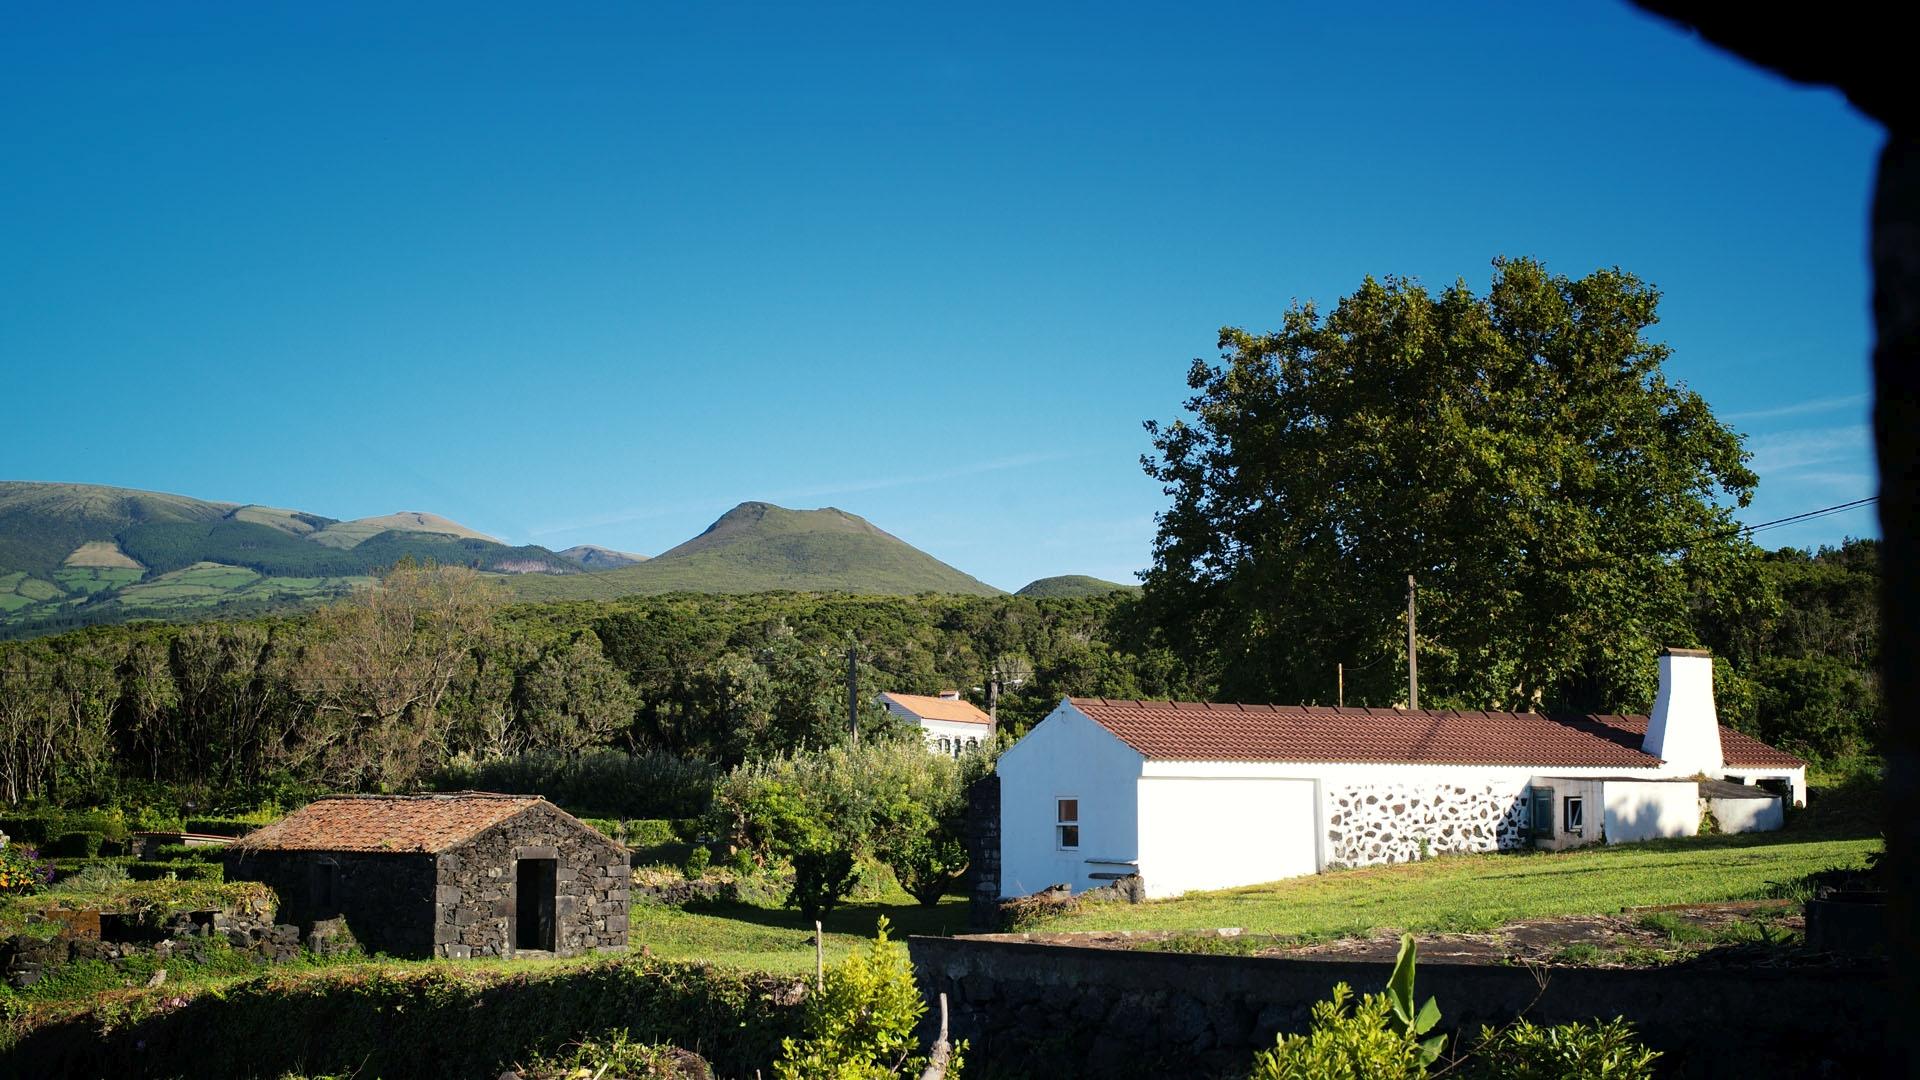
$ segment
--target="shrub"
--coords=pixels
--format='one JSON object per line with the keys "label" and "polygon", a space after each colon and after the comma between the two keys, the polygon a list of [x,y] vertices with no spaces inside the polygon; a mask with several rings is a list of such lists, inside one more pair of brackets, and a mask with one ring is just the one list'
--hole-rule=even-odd
{"label": "shrub", "polygon": [[707,812],[717,771],[712,765],[666,753],[636,755],[605,748],[575,756],[543,751],[478,763],[467,762],[451,764],[433,780],[439,790],[484,790],[504,793],[541,795],[559,805],[603,816],[642,818],[697,817]]}
{"label": "shrub", "polygon": [[105,836],[96,830],[65,832],[44,847],[45,853],[51,856],[66,858],[93,858],[99,856]]}
{"label": "shrub", "polygon": [[178,860],[174,861],[140,861],[128,865],[126,869],[129,878],[138,881],[157,881],[171,879],[183,881],[208,881],[217,882],[224,879],[223,868],[221,864],[199,861]]}
{"label": "shrub", "polygon": [[90,862],[61,878],[53,887],[53,891],[83,893],[103,893],[115,891],[131,880],[125,865],[109,862]]}
{"label": "shrub", "polygon": [[[783,1056],[774,1068],[777,1080],[813,1080],[829,1076],[838,1080],[868,1080],[919,1075],[927,1060],[916,1053],[915,1027],[927,1009],[919,994],[906,949],[888,938],[888,923],[882,917],[873,943],[864,950],[857,950],[827,973],[821,988],[806,999],[802,1040],[783,1039]],[[959,1076],[961,1055],[957,1047],[947,1067],[947,1077]]]}
{"label": "shrub", "polygon": [[711,863],[711,850],[704,845],[695,845],[685,863],[683,870],[686,877],[691,880],[698,879],[704,876]]}
{"label": "shrub", "polygon": [[1620,1018],[1606,1022],[1542,1027],[1523,1020],[1498,1031],[1484,1027],[1466,1074],[1467,1080],[1650,1080],[1654,1075],[1652,1063],[1660,1054],[1635,1040],[1632,1025]]}
{"label": "shrub", "polygon": [[1312,1009],[1312,1027],[1307,1035],[1280,1035],[1275,1047],[1257,1055],[1251,1077],[1256,1080],[1414,1080],[1428,1076],[1419,1043],[1393,1027],[1391,1007],[1384,995],[1368,994],[1355,1003],[1350,986],[1342,982],[1334,987],[1331,1000],[1317,1002]]}
{"label": "shrub", "polygon": [[234,817],[200,817],[184,820],[184,832],[233,837],[243,837],[266,822]]}
{"label": "shrub", "polygon": [[680,1080],[687,1077],[710,1075],[701,1060],[691,1053],[668,1045],[631,1041],[626,1032],[615,1032],[611,1038],[603,1040],[589,1038],[571,1046],[566,1053],[550,1056],[538,1055],[516,1074],[529,1080],[571,1080],[588,1077],[594,1080]]}
{"label": "shrub", "polygon": [[954,873],[944,841],[957,835],[963,801],[959,770],[952,760],[927,753],[918,740],[873,743],[751,763],[735,769],[715,786],[714,807],[723,829],[737,845],[791,865],[795,879],[788,901],[808,919],[819,919],[848,895],[858,880],[861,859],[874,858],[894,868],[896,876],[937,900]]}
{"label": "shrub", "polygon": [[37,849],[18,843],[9,843],[0,850],[0,893],[31,893],[51,882],[54,875],[54,865],[49,861],[41,858]]}

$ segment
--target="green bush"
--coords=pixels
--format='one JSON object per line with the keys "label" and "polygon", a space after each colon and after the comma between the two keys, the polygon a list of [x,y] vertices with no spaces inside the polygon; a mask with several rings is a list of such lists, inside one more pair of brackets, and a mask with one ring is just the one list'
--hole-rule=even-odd
{"label": "green bush", "polygon": [[690,880],[698,879],[704,876],[711,863],[711,850],[704,845],[695,845],[688,857],[683,867],[684,874]]}
{"label": "green bush", "polygon": [[223,863],[226,850],[225,846],[212,844],[192,845],[180,843],[154,845],[149,851],[150,860]]}
{"label": "green bush", "polygon": [[1366,995],[1354,1006],[1351,989],[1345,982],[1335,985],[1331,1000],[1315,1003],[1312,1011],[1313,1023],[1308,1035],[1280,1035],[1275,1047],[1256,1056],[1253,1080],[1408,1080],[1427,1077],[1427,1067],[1438,1058],[1445,1036],[1428,1035],[1441,1016],[1433,998],[1417,1006],[1414,990],[1417,950],[1411,934],[1403,934],[1397,960],[1384,993]]}
{"label": "green bush", "polygon": [[533,752],[487,762],[451,764],[435,777],[434,785],[441,790],[480,790],[504,793],[541,795],[556,804],[605,817],[656,818],[701,816],[707,811],[717,770],[709,764],[667,753],[633,755],[610,748],[574,755],[551,752]]}
{"label": "green bush", "polygon": [[332,1074],[400,1080],[493,1076],[538,1054],[560,1054],[569,1044],[623,1034],[631,1040],[687,1047],[711,1059],[716,1075],[738,1077],[768,1070],[800,1020],[790,979],[638,956],[509,972],[458,965],[379,966],[360,963],[314,971],[275,971],[196,996],[184,1007],[169,1007],[162,996],[94,1001],[85,1008],[40,1018],[0,1052],[0,1075],[190,1077],[201,1080]]}
{"label": "green bush", "polygon": [[243,837],[266,822],[237,817],[201,817],[184,819],[184,832],[233,837]]}
{"label": "green bush", "polygon": [[624,842],[635,848],[664,845],[684,840],[691,840],[698,835],[697,822],[695,818],[696,828],[687,830],[676,828],[676,824],[686,824],[665,819],[643,819],[624,820]]}
{"label": "green bush", "polygon": [[137,881],[157,881],[169,878],[184,881],[224,881],[223,865],[195,860],[173,860],[169,861],[141,861],[128,864],[126,870],[129,877]]}
{"label": "green bush", "polygon": [[1280,1035],[1275,1047],[1257,1055],[1251,1077],[1255,1080],[1419,1080],[1429,1074],[1419,1042],[1394,1027],[1392,1009],[1385,995],[1367,994],[1355,1005],[1351,988],[1342,982],[1334,987],[1331,1000],[1317,1002],[1312,1009],[1312,1027],[1307,1035]]}
{"label": "green bush", "polygon": [[95,831],[74,831],[63,833],[44,847],[43,852],[50,856],[61,858],[94,858],[100,855],[105,838],[102,833]]}
{"label": "green bush", "polygon": [[[920,1076],[927,1059],[916,1053],[915,1027],[927,1010],[916,985],[906,948],[888,938],[888,922],[881,918],[873,944],[855,951],[826,974],[822,988],[809,996],[805,1005],[802,1040],[783,1039],[783,1054],[774,1071],[778,1080],[870,1080]],[[948,1078],[960,1075],[960,1048],[956,1048],[947,1068]]]}
{"label": "green bush", "polygon": [[1660,1055],[1637,1041],[1631,1024],[1618,1018],[1608,1022],[1541,1027],[1524,1020],[1500,1030],[1484,1028],[1465,1075],[1466,1080],[1652,1080],[1654,1062]]}
{"label": "green bush", "polygon": [[922,859],[928,838],[947,838],[957,831],[964,797],[959,768],[952,760],[927,753],[917,740],[878,742],[750,763],[735,769],[714,787],[715,814],[730,839],[738,846],[792,867],[794,878],[788,900],[807,920],[820,919],[857,885],[861,860],[874,859],[888,864],[903,881],[913,879],[921,894],[937,898],[951,879],[951,866]]}

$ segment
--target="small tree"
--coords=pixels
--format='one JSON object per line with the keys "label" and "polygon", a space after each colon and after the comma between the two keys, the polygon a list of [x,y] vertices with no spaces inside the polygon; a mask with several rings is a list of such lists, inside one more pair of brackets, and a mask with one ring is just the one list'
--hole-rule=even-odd
{"label": "small tree", "polygon": [[[916,985],[906,949],[889,938],[887,920],[881,919],[872,945],[851,955],[826,973],[823,986],[806,1000],[802,1040],[784,1039],[782,1060],[774,1066],[777,1080],[882,1080],[920,1075],[928,1060],[918,1053],[913,1031],[927,1009]],[[945,1076],[957,1077],[961,1071],[958,1047],[946,1065]]]}

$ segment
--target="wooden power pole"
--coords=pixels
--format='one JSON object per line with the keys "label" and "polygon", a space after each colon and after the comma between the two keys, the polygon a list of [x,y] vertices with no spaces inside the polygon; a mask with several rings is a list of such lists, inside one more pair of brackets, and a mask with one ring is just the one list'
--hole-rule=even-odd
{"label": "wooden power pole", "polygon": [[1336,663],[1337,683],[1337,707],[1344,707],[1344,666],[1343,662]]}
{"label": "wooden power pole", "polygon": [[1416,633],[1416,583],[1414,575],[1408,574],[1407,637],[1409,687],[1410,693],[1409,708],[1415,710],[1419,709],[1419,693]]}
{"label": "wooden power pole", "polygon": [[997,731],[997,705],[1000,693],[1000,674],[998,669],[996,665],[991,670],[987,688],[988,715],[991,723]]}
{"label": "wooden power pole", "polygon": [[857,652],[855,646],[850,645],[847,650],[847,676],[849,721],[852,745],[857,746],[859,739],[858,706]]}

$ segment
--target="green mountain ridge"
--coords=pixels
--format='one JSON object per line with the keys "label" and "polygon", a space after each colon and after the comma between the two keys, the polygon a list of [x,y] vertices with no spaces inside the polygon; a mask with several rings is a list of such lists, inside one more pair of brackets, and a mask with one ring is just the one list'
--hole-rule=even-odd
{"label": "green mountain ridge", "polygon": [[999,596],[1002,592],[938,560],[857,516],[835,508],[793,510],[762,502],[745,502],[724,514],[698,536],[643,563],[595,573],[562,578],[516,579],[509,584],[516,597],[527,600],[600,599],[679,592],[736,593],[782,591],[909,595],[927,592]]}
{"label": "green mountain ridge", "polygon": [[128,619],[175,619],[257,614],[307,606],[344,595],[404,558],[467,566],[497,575],[514,598],[526,600],[600,599],[669,593],[841,592],[870,595],[937,593],[990,596],[1003,593],[837,507],[796,511],[763,502],[743,502],[691,539],[654,558],[584,544],[558,553],[536,546],[509,546],[445,518],[418,511],[346,521],[262,504],[213,502],[175,495],[93,485],[0,481],[0,637],[24,636]]}
{"label": "green mountain ridge", "polygon": [[510,547],[442,517],[414,512],[348,522],[292,510],[93,485],[0,481],[0,635],[12,636],[136,618],[177,618],[221,614],[253,614],[335,598],[405,557],[503,572],[580,573],[580,567],[540,547]]}
{"label": "green mountain ridge", "polygon": [[1060,575],[1035,580],[1017,591],[1016,595],[1033,599],[1066,598],[1104,595],[1114,592],[1138,591],[1139,586],[1113,582],[1086,575]]}

